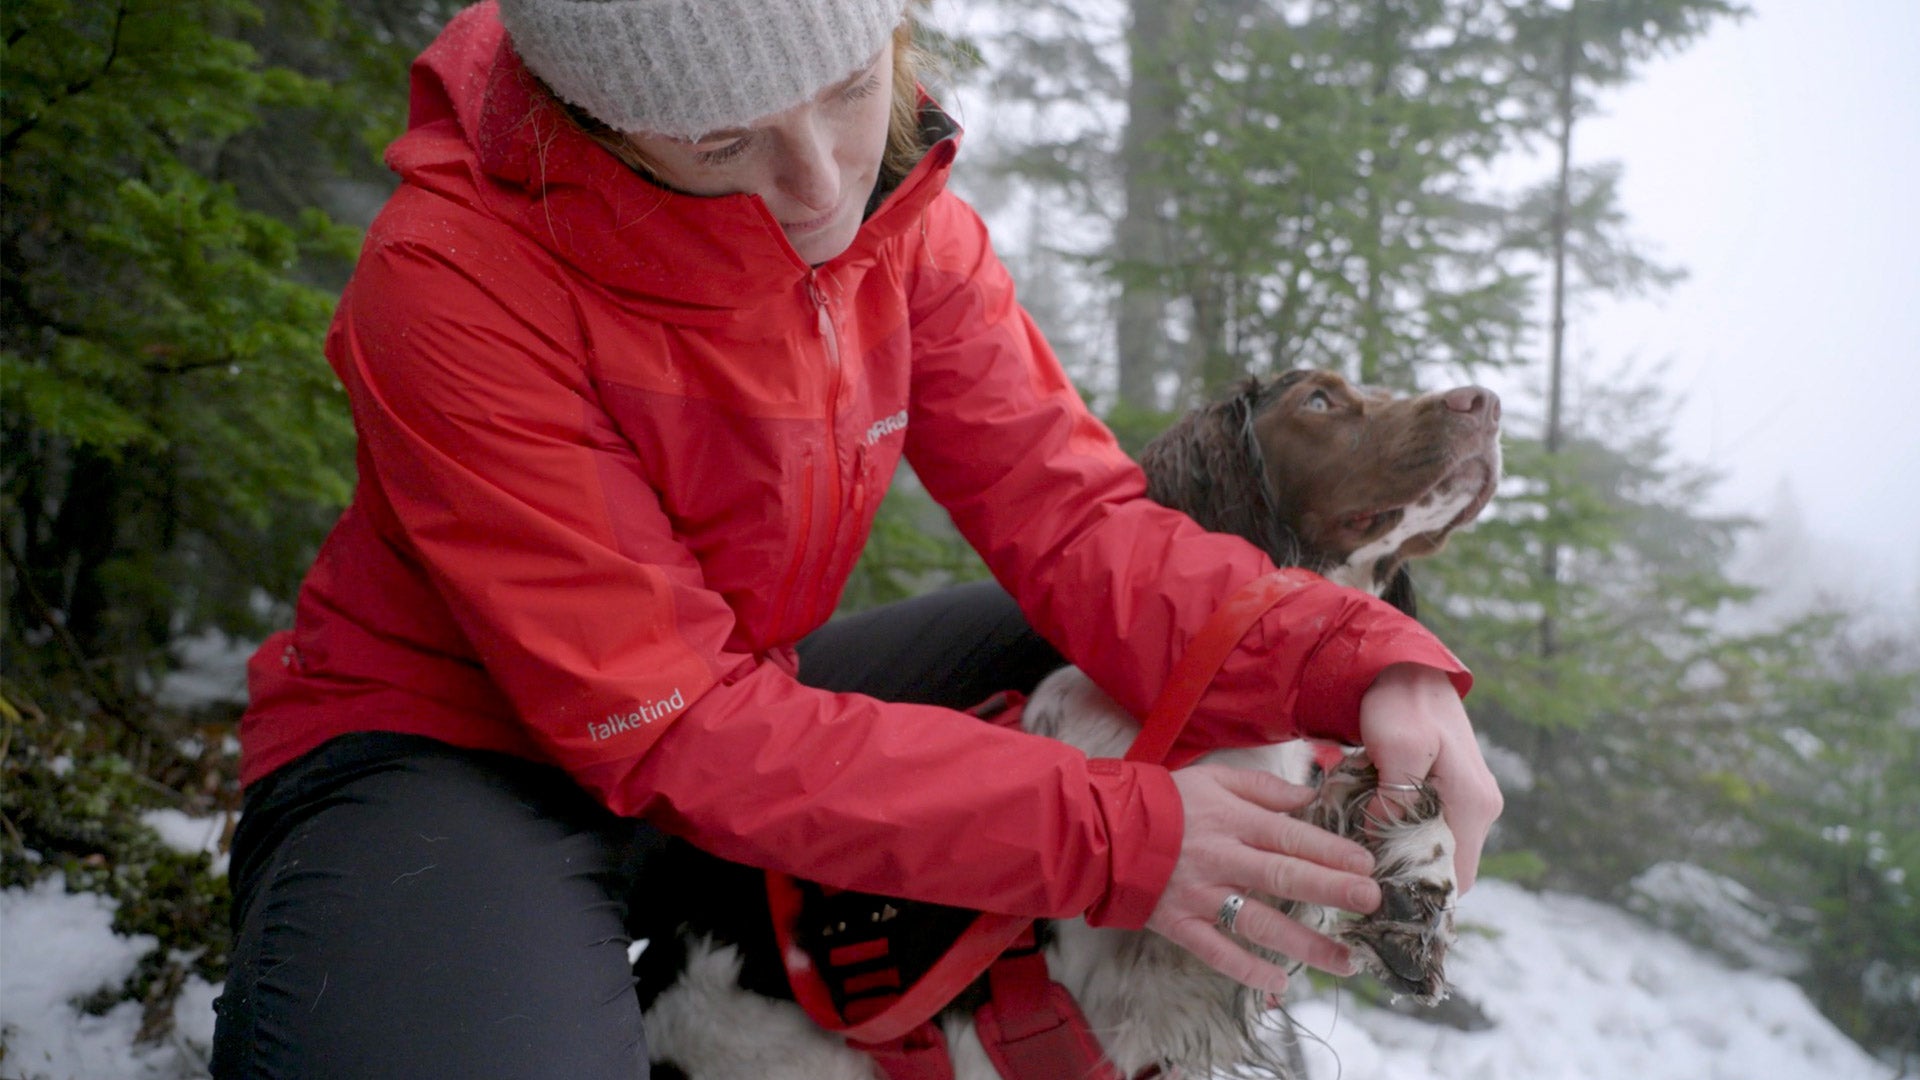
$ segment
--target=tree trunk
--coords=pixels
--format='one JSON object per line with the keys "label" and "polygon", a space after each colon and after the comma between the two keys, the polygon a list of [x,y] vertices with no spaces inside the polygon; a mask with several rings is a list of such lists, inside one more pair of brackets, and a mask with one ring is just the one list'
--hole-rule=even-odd
{"label": "tree trunk", "polygon": [[99,658],[105,645],[111,591],[102,577],[117,548],[122,472],[112,461],[81,449],[74,457],[65,492],[52,525],[51,553],[64,561],[58,566],[59,586],[49,599],[61,609],[66,628],[89,657]]}
{"label": "tree trunk", "polygon": [[[1574,81],[1579,52],[1579,0],[1572,0],[1566,15],[1566,31],[1562,41],[1561,68],[1556,104],[1558,123],[1558,173],[1552,220],[1552,285],[1547,412],[1543,443],[1550,462],[1557,458],[1562,446],[1567,253],[1570,222],[1571,142],[1575,116]],[[1560,577],[1560,547],[1549,533],[1543,545],[1543,580],[1547,594],[1539,628],[1541,656],[1551,658],[1558,650],[1554,617]]]}
{"label": "tree trunk", "polygon": [[1364,178],[1363,231],[1356,246],[1364,267],[1356,329],[1359,336],[1357,380],[1365,385],[1386,385],[1390,382],[1383,361],[1385,339],[1384,290],[1385,211],[1382,198],[1382,187],[1387,181],[1387,122],[1383,119],[1384,101],[1392,92],[1392,68],[1397,50],[1390,6],[1377,4],[1372,24],[1370,65],[1374,74],[1370,91],[1367,147],[1373,152],[1366,163],[1367,173]]}
{"label": "tree trunk", "polygon": [[1161,278],[1168,263],[1168,228],[1163,209],[1169,196],[1160,146],[1175,128],[1178,93],[1169,47],[1171,29],[1186,15],[1186,4],[1175,0],[1133,0],[1129,31],[1130,75],[1127,97],[1128,119],[1120,151],[1125,195],[1124,215],[1116,230],[1115,251],[1123,267],[1117,324],[1118,389],[1120,401],[1142,410],[1159,408],[1154,384],[1170,359],[1164,336],[1169,295]]}

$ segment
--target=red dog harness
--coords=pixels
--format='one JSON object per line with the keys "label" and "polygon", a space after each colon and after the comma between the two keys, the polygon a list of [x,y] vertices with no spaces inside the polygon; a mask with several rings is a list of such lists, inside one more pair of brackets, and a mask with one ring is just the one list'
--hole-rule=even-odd
{"label": "red dog harness", "polygon": [[[850,1002],[845,1017],[836,1010],[824,977],[795,939],[802,895],[797,881],[772,871],[766,877],[776,936],[796,1000],[817,1025],[871,1055],[889,1080],[953,1080],[945,1038],[932,1018],[985,972],[991,999],[975,1012],[975,1027],[987,1054],[1004,1080],[1056,1080],[1061,1077],[1125,1080],[1105,1056],[1087,1021],[1067,990],[1051,979],[1030,918],[980,913],[956,942],[910,988]],[[1186,753],[1171,761],[1173,747],[1198,702],[1230,654],[1257,621],[1298,586],[1277,573],[1254,579],[1228,599],[1190,642],[1127,753],[1126,760],[1182,766],[1198,754]],[[898,970],[885,965],[887,942],[882,938],[831,951],[829,965],[866,964],[856,978],[864,989],[900,987]],[[1023,697],[1002,694],[974,711],[996,723],[1018,728]]]}

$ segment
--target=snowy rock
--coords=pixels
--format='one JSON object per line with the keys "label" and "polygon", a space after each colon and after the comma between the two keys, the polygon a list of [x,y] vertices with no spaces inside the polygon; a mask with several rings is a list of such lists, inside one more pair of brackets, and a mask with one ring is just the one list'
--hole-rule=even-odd
{"label": "snowy rock", "polygon": [[1667,861],[1656,864],[1641,873],[1632,883],[1628,907],[1664,929],[1696,942],[1711,945],[1712,950],[1741,964],[1779,975],[1794,975],[1804,968],[1805,958],[1777,943],[1777,919],[1767,903],[1738,882],[1689,863]]}

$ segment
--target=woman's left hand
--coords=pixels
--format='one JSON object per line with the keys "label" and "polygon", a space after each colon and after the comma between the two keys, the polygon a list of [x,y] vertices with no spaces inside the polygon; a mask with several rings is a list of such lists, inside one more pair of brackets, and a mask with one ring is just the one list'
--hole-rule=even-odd
{"label": "woman's left hand", "polygon": [[[1431,783],[1439,794],[1444,817],[1456,840],[1456,871],[1458,892],[1464,893],[1473,885],[1482,849],[1492,825],[1503,810],[1503,797],[1481,754],[1467,714],[1451,682],[1441,671],[1421,665],[1406,663],[1386,667],[1361,699],[1360,738],[1383,784]],[[1373,812],[1389,815],[1398,813],[1388,792],[1383,792]]]}

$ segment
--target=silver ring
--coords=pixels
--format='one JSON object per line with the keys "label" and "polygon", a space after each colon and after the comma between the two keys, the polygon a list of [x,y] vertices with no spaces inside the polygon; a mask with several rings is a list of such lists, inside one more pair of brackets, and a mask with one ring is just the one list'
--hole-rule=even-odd
{"label": "silver ring", "polygon": [[1245,903],[1245,898],[1237,893],[1230,893],[1223,902],[1216,917],[1216,924],[1224,932],[1231,934],[1235,933],[1235,926],[1238,915]]}
{"label": "silver ring", "polygon": [[1382,782],[1376,785],[1379,789],[1412,793],[1419,793],[1424,790],[1423,785],[1417,784],[1389,783]]}

